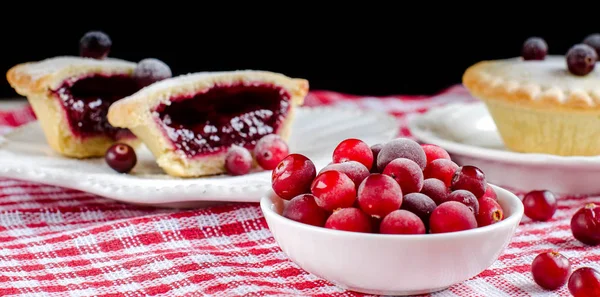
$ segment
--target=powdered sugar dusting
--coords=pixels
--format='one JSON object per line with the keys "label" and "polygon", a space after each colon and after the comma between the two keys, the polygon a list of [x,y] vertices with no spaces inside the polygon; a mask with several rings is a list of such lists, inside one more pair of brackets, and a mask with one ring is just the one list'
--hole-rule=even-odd
{"label": "powdered sugar dusting", "polygon": [[423,171],[427,163],[426,155],[424,151],[420,145],[413,140],[406,138],[399,138],[391,141],[385,144],[381,150],[378,155],[377,162],[377,166],[380,171],[383,171],[385,167],[393,160],[399,158],[406,158],[411,160],[418,164]]}

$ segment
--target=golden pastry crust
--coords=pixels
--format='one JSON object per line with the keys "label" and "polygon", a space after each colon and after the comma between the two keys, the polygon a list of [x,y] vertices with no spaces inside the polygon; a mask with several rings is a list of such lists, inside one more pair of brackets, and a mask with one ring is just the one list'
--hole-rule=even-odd
{"label": "golden pastry crust", "polygon": [[143,89],[138,92],[115,103],[109,108],[108,117],[109,123],[115,127],[128,128],[148,147],[155,157],[159,166],[169,175],[180,177],[194,177],[220,174],[225,172],[224,163],[225,153],[217,153],[197,159],[189,159],[183,153],[172,148],[171,140],[166,137],[156,121],[156,116],[153,112],[154,108],[161,104],[169,105],[171,98],[184,94],[198,93],[219,84],[228,84],[241,83],[248,84],[257,83],[271,84],[284,88],[290,95],[290,110],[284,121],[278,134],[285,140],[289,139],[291,125],[295,114],[295,107],[302,104],[309,89],[309,83],[306,79],[291,78],[281,74],[265,71],[245,70],[237,71],[211,72],[196,73],[175,77],[158,82]]}
{"label": "golden pastry crust", "polygon": [[600,111],[600,67],[596,67],[594,71],[584,76],[575,76],[568,71],[565,56],[547,56],[545,60],[537,61],[526,61],[520,58],[478,62],[467,69],[463,76],[463,84],[474,96],[484,100],[498,100],[518,104],[525,107],[567,110],[584,112],[591,111]]}

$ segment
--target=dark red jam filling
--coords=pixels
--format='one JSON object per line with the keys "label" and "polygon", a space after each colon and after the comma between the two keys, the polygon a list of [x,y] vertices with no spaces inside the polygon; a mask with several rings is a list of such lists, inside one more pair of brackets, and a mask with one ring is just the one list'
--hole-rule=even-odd
{"label": "dark red jam filling", "polygon": [[159,120],[164,128],[167,137],[171,139],[175,148],[182,151],[189,157],[219,152],[235,144],[241,146],[252,149],[258,140],[265,135],[277,133],[289,110],[290,104],[290,96],[284,89],[268,84],[254,84],[250,85],[236,84],[234,85],[224,85],[213,87],[202,93],[171,99],[171,105],[161,105],[156,108]]}
{"label": "dark red jam filling", "polygon": [[109,106],[114,102],[122,98],[130,95],[140,90],[134,79],[126,75],[120,76],[114,76],[94,75],[86,77],[67,80],[54,92],[59,99],[66,113],[71,129],[75,135],[82,137],[105,135],[114,139],[119,139],[133,136],[127,129],[116,128],[109,124],[106,118]]}

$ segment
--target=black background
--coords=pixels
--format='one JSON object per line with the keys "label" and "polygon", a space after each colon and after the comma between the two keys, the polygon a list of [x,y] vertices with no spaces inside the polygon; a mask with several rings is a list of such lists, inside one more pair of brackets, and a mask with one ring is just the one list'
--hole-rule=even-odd
{"label": "black background", "polygon": [[[467,13],[450,17],[430,15],[409,17],[410,11],[392,15],[368,13],[355,15],[309,12],[296,15],[278,14],[254,15],[250,12],[242,17],[223,15],[208,10],[193,16],[182,16],[169,12],[148,14],[141,18],[131,18],[126,14],[87,17],[79,14],[77,19],[63,18],[26,20],[4,19],[1,70],[5,72],[14,64],[59,55],[77,55],[79,38],[88,30],[102,30],[109,34],[114,44],[110,56],[136,61],[149,57],[159,58],[169,64],[175,75],[198,71],[246,69],[260,69],[281,72],[287,75],[309,79],[312,90],[323,89],[366,95],[411,94],[431,94],[459,82],[464,70],[476,61],[518,56],[525,38],[532,36],[541,36],[547,40],[551,54],[563,54],[574,44],[582,41],[587,34],[600,31],[600,18],[587,16],[570,21],[558,16],[551,18],[547,15],[536,19],[505,16],[501,18],[493,16],[474,19]],[[4,78],[0,84],[0,97],[18,97]],[[390,8],[381,8],[385,13]]]}

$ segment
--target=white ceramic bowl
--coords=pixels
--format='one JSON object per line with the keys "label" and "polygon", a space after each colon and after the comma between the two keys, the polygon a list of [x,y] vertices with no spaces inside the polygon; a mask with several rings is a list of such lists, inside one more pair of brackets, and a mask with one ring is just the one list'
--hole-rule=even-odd
{"label": "white ceramic bowl", "polygon": [[273,236],[285,254],[300,267],[310,273],[327,280],[342,288],[367,294],[390,295],[409,295],[424,294],[442,290],[477,275],[494,263],[509,243],[523,215],[524,210],[520,199],[509,191],[493,186],[499,201],[505,212],[505,220],[492,225],[465,231],[440,234],[405,235],[369,234],[335,230],[303,224],[286,218],[281,215],[286,202],[270,191],[262,198],[260,205]]}

